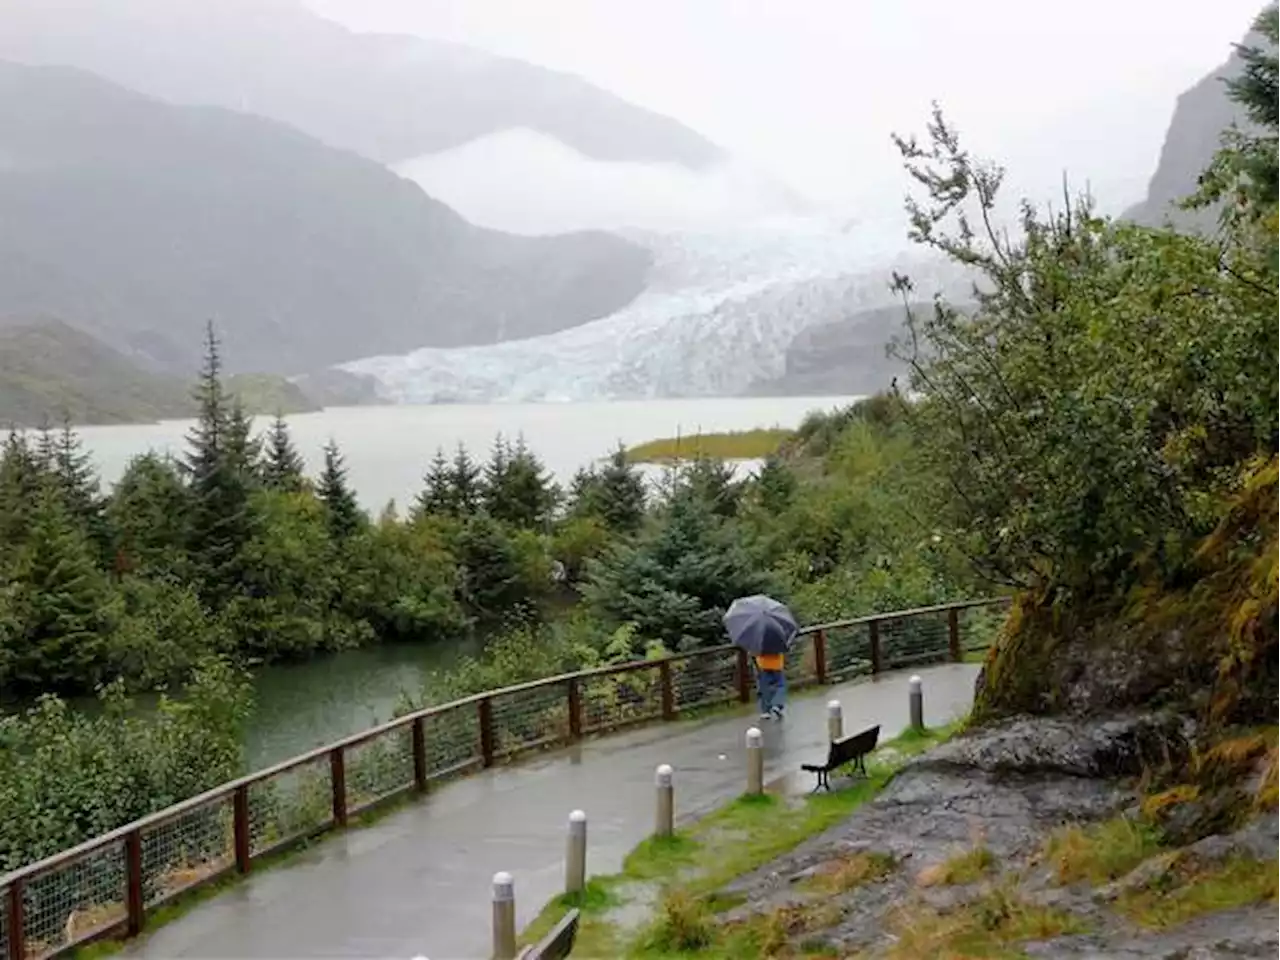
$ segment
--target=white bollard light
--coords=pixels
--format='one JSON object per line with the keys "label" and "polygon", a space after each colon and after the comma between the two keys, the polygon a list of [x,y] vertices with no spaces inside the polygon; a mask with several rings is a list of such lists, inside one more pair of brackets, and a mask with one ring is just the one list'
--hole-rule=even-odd
{"label": "white bollard light", "polygon": [[581,810],[573,810],[569,816],[566,858],[565,891],[568,895],[582,892],[585,886],[586,873],[587,819],[585,812]]}
{"label": "white bollard light", "polygon": [[499,872],[493,876],[493,897],[492,912],[493,934],[493,960],[513,960],[516,953],[516,924],[514,882],[512,875],[506,872]]}
{"label": "white bollard light", "polygon": [[831,699],[827,705],[827,723],[829,740],[833,742],[842,739],[843,733],[842,705],[838,699]]}
{"label": "white bollard light", "polygon": [[922,691],[922,679],[914,674],[909,680],[909,711],[911,728],[918,731],[924,729]]}
{"label": "white bollard light", "polygon": [[674,801],[673,768],[667,764],[658,765],[655,773],[656,801],[655,836],[660,837],[671,837],[674,831]]}
{"label": "white bollard light", "polygon": [[759,795],[763,793],[764,784],[763,745],[763,736],[760,729],[752,727],[746,733],[747,777],[747,795]]}

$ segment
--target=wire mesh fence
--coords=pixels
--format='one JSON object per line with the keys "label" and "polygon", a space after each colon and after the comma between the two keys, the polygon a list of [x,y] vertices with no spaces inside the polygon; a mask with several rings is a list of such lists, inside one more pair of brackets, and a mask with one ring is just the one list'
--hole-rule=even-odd
{"label": "wire mesh fence", "polygon": [[[734,702],[752,694],[754,672],[734,648],[719,647],[660,661],[631,664],[495,691],[424,711],[385,729],[309,754],[132,826],[136,842],[127,844],[128,827],[99,842],[4,877],[4,904],[0,906],[0,957],[41,958],[66,952],[109,931],[141,929],[146,910],[260,856],[344,822],[347,816],[393,795],[540,748],[630,725]],[[992,644],[1006,616],[1005,600],[892,613],[819,627],[799,637],[788,660],[788,680],[794,686],[845,681],[878,671],[956,659]],[[237,816],[243,846],[237,859]],[[22,949],[8,943],[21,936]]]}
{"label": "wire mesh fence", "polygon": [[415,774],[411,723],[384,731],[367,740],[344,748],[346,803],[349,810],[357,811],[413,786]]}
{"label": "wire mesh fence", "polygon": [[40,957],[49,955],[91,938],[103,930],[118,926],[127,916],[126,866],[123,840],[117,839],[76,858],[54,870],[32,877],[25,882],[22,891],[23,920],[22,928],[26,957]]}
{"label": "wire mesh fence", "polygon": [[149,907],[164,902],[185,890],[207,881],[235,864],[233,797],[228,794],[154,823],[141,830],[141,868],[144,903]]}

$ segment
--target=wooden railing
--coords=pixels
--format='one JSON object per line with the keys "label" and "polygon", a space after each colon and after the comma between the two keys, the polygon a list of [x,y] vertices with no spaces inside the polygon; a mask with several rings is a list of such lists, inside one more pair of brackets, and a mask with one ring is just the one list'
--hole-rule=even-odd
{"label": "wooden railing", "polygon": [[[346,824],[353,817],[396,797],[429,791],[432,784],[527,753],[638,724],[672,720],[698,710],[752,699],[750,660],[738,649],[726,645],[662,658],[571,673],[491,691],[420,710],[220,786],[0,878],[4,907],[0,914],[0,960],[33,960],[56,956],[101,938],[135,936],[144,929],[148,913],[186,892],[234,873],[245,874],[264,856]],[[913,665],[962,659],[967,651],[986,649],[1003,617],[1004,599],[987,599],[881,614],[804,628],[787,665],[791,686],[829,683]]]}

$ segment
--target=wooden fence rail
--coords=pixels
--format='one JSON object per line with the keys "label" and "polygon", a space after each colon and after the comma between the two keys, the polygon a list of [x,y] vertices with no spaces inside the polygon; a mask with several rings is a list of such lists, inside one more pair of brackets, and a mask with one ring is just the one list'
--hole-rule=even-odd
{"label": "wooden fence rail", "polygon": [[[483,693],[414,712],[223,785],[0,877],[0,960],[43,960],[106,937],[135,936],[145,928],[148,913],[186,892],[234,873],[248,873],[259,858],[346,824],[355,816],[399,796],[429,791],[435,783],[535,751],[643,723],[674,720],[696,711],[752,699],[750,658],[728,645],[648,660],[564,674]],[[887,613],[805,627],[787,666],[792,687],[831,683],[913,665],[961,660],[967,652],[986,649],[999,625],[1007,599],[985,599]]]}

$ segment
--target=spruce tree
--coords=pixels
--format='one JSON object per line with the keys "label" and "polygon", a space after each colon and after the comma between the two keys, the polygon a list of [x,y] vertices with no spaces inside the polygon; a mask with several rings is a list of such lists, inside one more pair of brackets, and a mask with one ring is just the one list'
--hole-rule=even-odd
{"label": "spruce tree", "polygon": [[240,459],[245,453],[239,424],[233,422],[234,406],[226,394],[223,382],[219,343],[211,323],[207,325],[204,364],[194,394],[199,409],[196,423],[188,437],[188,450],[185,462],[193,498],[189,528],[189,548],[199,577],[202,596],[210,605],[219,606],[236,592],[240,582],[242,550],[254,531],[244,465]]}
{"label": "spruce tree", "polygon": [[46,476],[37,455],[23,434],[11,429],[0,454],[0,560],[10,557],[26,538],[29,532],[32,508]]}
{"label": "spruce tree", "polygon": [[438,446],[424,479],[424,488],[417,498],[411,514],[416,518],[426,515],[438,516],[451,515],[454,511],[452,467]]}
{"label": "spruce tree", "polygon": [[277,413],[267,433],[263,449],[260,471],[264,484],[271,489],[284,492],[300,492],[304,487],[304,462],[293,443],[288,426],[282,415]]}
{"label": "spruce tree", "polygon": [[336,541],[344,540],[360,530],[365,519],[348,484],[343,457],[332,438],[325,446],[322,472],[317,484],[317,495],[326,507],[330,535]]}
{"label": "spruce tree", "polygon": [[716,515],[723,518],[731,518],[736,515],[739,503],[739,490],[734,481],[735,467],[719,459],[700,455],[679,472],[675,497],[693,497],[702,501]]}
{"label": "spruce tree", "polygon": [[17,628],[9,653],[9,675],[16,686],[34,690],[56,689],[76,692],[91,691],[98,677],[111,624],[112,594],[108,580],[95,563],[94,548],[67,510],[57,489],[49,484],[37,493],[31,512],[30,536],[16,553],[11,576],[19,585],[16,609]]}
{"label": "spruce tree", "polygon": [[530,530],[544,530],[549,524],[560,499],[560,493],[539,458],[526,446],[523,437],[519,437],[514,447],[509,446],[504,450],[505,466],[498,489],[491,489],[491,501],[486,504],[489,513],[496,518],[513,526]]}
{"label": "spruce tree", "polygon": [[104,514],[105,502],[100,491],[98,476],[89,454],[85,452],[80,438],[71,425],[69,418],[65,418],[54,445],[52,469],[52,477],[71,516],[79,523],[94,545],[103,559],[107,559],[110,539]]}
{"label": "spruce tree", "polygon": [[620,443],[599,475],[599,484],[594,512],[614,531],[628,533],[638,530],[644,516],[646,497],[643,477],[627,460],[625,449]]}
{"label": "spruce tree", "polygon": [[114,487],[106,508],[113,546],[112,566],[118,574],[133,572],[146,576],[174,576],[185,579],[188,572],[187,546],[190,541],[189,524],[193,497],[183,482],[180,470],[172,460],[150,452],[133,458]]}
{"label": "spruce tree", "polygon": [[230,398],[226,435],[226,450],[229,463],[232,469],[236,471],[249,488],[256,486],[261,480],[259,469],[262,447],[261,440],[252,435],[252,419],[245,411],[241,400],[237,395]]}
{"label": "spruce tree", "polygon": [[455,515],[466,517],[475,514],[480,507],[482,494],[481,469],[471,458],[463,444],[459,443],[449,473],[452,511]]}
{"label": "spruce tree", "polygon": [[528,592],[522,580],[514,548],[499,522],[483,513],[477,513],[467,519],[458,536],[455,548],[459,571],[458,594],[464,609],[474,618],[483,622],[494,622],[511,611],[528,598]]}
{"label": "spruce tree", "polygon": [[507,494],[507,479],[511,464],[511,449],[503,436],[500,432],[495,439],[489,460],[482,470],[480,482],[480,504],[491,516],[500,517],[502,509],[501,502]]}
{"label": "spruce tree", "polygon": [[755,479],[754,490],[756,500],[763,509],[772,514],[777,514],[791,505],[797,485],[796,477],[781,457],[774,455],[767,457]]}

